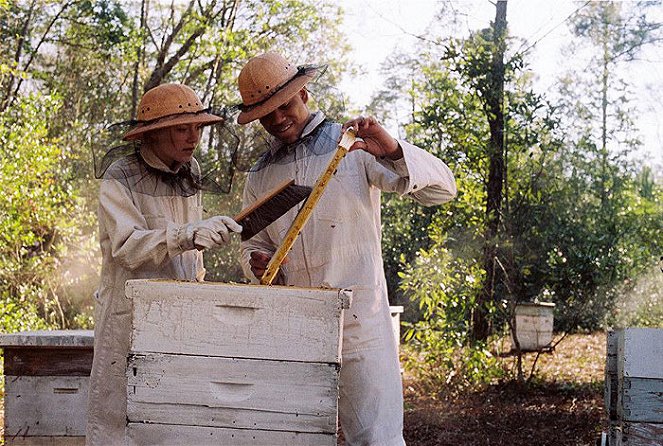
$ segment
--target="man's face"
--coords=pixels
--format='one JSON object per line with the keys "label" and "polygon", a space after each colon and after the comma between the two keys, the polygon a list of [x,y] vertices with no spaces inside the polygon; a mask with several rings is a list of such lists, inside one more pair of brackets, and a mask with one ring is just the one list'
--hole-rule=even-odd
{"label": "man's face", "polygon": [[306,104],[308,100],[308,94],[306,89],[302,88],[294,97],[264,117],[260,118],[260,122],[266,131],[284,143],[289,144],[294,143],[300,136],[309,119],[310,112]]}
{"label": "man's face", "polygon": [[191,160],[194,151],[197,146],[200,139],[201,131],[199,124],[184,124],[153,131],[154,147],[155,153],[165,164],[173,169]]}

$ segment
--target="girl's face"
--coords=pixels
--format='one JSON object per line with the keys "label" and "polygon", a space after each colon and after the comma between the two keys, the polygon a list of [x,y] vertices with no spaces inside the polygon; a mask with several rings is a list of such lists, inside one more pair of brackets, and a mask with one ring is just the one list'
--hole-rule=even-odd
{"label": "girl's face", "polygon": [[173,170],[191,160],[194,151],[200,141],[201,130],[199,124],[182,124],[154,131],[150,136],[154,151],[159,158],[168,166]]}

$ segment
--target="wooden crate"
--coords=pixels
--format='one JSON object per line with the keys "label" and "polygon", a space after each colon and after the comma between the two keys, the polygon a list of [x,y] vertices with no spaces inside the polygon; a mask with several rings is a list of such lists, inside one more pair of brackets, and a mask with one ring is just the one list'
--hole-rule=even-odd
{"label": "wooden crate", "polygon": [[645,328],[627,328],[608,332],[607,344],[605,403],[609,421],[608,446],[660,446],[663,442],[663,329]]}
{"label": "wooden crate", "polygon": [[62,330],[58,331],[39,331],[0,335],[0,346],[4,351],[4,368],[5,388],[4,411],[5,445],[83,445],[85,437],[87,397],[93,353],[93,332],[84,330]]}
{"label": "wooden crate", "polygon": [[349,306],[351,294],[348,290],[150,280],[127,281],[126,294],[133,300],[134,308],[131,348],[127,370],[128,419],[127,438],[129,444],[171,444],[336,445],[338,387],[341,347],[343,309]]}

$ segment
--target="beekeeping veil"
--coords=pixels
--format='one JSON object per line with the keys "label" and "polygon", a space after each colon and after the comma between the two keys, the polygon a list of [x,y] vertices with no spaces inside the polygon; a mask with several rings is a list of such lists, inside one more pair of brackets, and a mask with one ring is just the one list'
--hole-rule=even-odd
{"label": "beekeeping veil", "polygon": [[[187,86],[181,84],[169,83],[152,88],[143,95],[138,108],[137,119],[113,124],[102,130],[92,143],[96,178],[102,178],[114,162],[127,156],[135,156],[140,162],[132,172],[115,172],[127,187],[135,187],[145,176],[147,172],[157,173],[163,181],[176,187],[178,195],[189,196],[201,189],[213,192],[229,192],[233,172],[228,172],[228,163],[221,161],[231,157],[237,146],[236,138],[223,126],[228,113],[225,109],[216,113],[204,107],[195,92]],[[196,158],[203,161],[200,168],[195,160],[185,164],[175,173],[155,172],[144,158],[149,155],[141,151],[142,142],[149,132],[174,126],[193,124],[209,127],[210,131],[202,135],[200,145],[201,149]],[[156,189],[150,193],[160,195],[168,192]]]}

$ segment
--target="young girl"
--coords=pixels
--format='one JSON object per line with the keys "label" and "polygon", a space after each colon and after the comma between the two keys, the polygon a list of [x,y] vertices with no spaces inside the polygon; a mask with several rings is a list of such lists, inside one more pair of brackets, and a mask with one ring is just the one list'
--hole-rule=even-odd
{"label": "young girl", "polygon": [[125,296],[124,285],[128,279],[155,278],[202,281],[204,277],[202,251],[229,243],[230,233],[239,233],[243,228],[229,217],[215,216],[203,221],[200,185],[200,169],[192,154],[200,141],[201,127],[222,121],[219,117],[204,110],[196,94],[189,87],[178,84],[164,84],[147,91],[140,101],[137,124],[122,138],[141,141],[136,152],[114,162],[104,174],[100,189],[99,208],[99,223],[102,258],[101,282],[96,295],[94,357],[90,383],[86,442],[90,445],[105,445],[124,444],[126,417],[126,360],[129,349],[132,312],[132,301]]}

